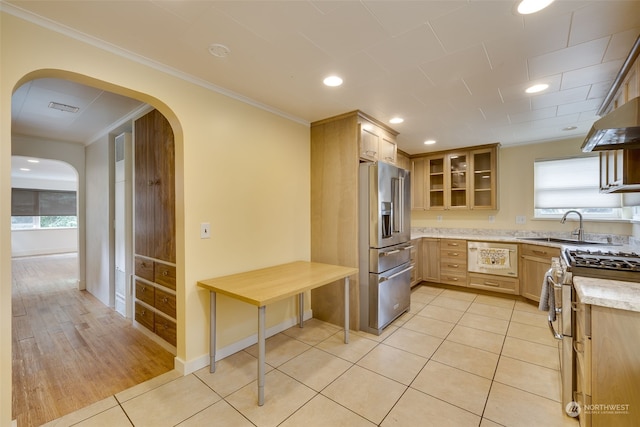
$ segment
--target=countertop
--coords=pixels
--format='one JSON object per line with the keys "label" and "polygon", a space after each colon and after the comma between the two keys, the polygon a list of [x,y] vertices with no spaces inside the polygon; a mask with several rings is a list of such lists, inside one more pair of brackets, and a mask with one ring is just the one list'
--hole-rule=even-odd
{"label": "countertop", "polygon": [[573,283],[577,293],[583,303],[618,309],[640,312],[640,283],[618,281],[614,280],[573,276]]}
{"label": "countertop", "polygon": [[[582,302],[589,304],[618,309],[640,312],[640,283],[605,279],[574,276],[573,280],[574,286]],[[526,240],[526,236],[510,236],[486,234],[461,234],[441,232],[436,233],[422,232],[412,232],[411,239],[423,238],[462,239],[462,240],[530,244],[559,248],[577,248],[594,251],[631,252],[640,253],[640,247],[626,244],[609,245],[605,244],[576,246],[551,242],[545,242]]]}

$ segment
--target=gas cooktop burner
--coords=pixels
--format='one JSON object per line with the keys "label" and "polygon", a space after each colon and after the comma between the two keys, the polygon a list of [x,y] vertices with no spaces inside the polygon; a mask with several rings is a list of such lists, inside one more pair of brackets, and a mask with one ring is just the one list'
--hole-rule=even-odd
{"label": "gas cooktop burner", "polygon": [[565,249],[565,256],[568,266],[569,271],[578,276],[606,278],[617,280],[640,282],[640,255],[634,252],[616,252],[593,250]]}

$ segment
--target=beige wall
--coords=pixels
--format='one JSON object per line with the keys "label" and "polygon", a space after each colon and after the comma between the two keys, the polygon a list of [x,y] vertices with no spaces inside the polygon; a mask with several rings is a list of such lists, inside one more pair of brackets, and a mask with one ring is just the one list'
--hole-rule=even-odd
{"label": "beige wall", "polygon": [[[584,138],[575,138],[566,140],[535,144],[501,147],[498,155],[499,169],[499,209],[490,211],[412,211],[412,227],[471,228],[483,228],[499,230],[518,230],[571,232],[575,227],[575,223],[560,224],[559,220],[534,220],[533,188],[534,170],[534,161],[538,159],[574,156],[584,154],[579,150]],[[632,234],[632,226],[627,222],[585,221],[585,233],[615,234],[627,236]],[[525,225],[515,224],[516,216],[526,216]],[[489,215],[496,217],[494,222],[489,222]],[[437,215],[442,215],[442,221],[437,221]]]}
{"label": "beige wall", "polygon": [[[208,294],[196,288],[196,280],[298,259],[309,259],[310,236],[309,187],[309,129],[307,124],[295,122],[145,66],[2,13],[0,25],[0,197],[2,201],[0,205],[0,426],[10,425],[11,413],[11,258],[9,217],[11,137],[11,92],[26,81],[39,77],[64,77],[145,101],[159,109],[171,121],[176,137],[176,159],[178,292],[178,362],[188,364],[208,355]],[[219,297],[219,347],[225,347],[257,332],[256,309]],[[267,309],[267,327],[295,316],[295,304],[288,302]],[[204,241],[199,238],[200,222],[211,222],[212,238]]]}

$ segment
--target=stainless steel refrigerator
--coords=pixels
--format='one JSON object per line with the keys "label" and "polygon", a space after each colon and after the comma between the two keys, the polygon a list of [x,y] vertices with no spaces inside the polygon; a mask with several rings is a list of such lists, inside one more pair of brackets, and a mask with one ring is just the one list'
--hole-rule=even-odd
{"label": "stainless steel refrigerator", "polygon": [[359,282],[360,304],[360,329],[377,335],[396,318],[410,308],[410,274],[412,267],[410,261],[411,246],[410,241],[410,171],[385,163],[361,163],[359,174]]}

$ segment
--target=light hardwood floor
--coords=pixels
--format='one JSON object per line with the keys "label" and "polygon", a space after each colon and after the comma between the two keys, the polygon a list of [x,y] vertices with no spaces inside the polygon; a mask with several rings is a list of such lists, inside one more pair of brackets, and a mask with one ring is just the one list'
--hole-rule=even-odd
{"label": "light hardwood floor", "polygon": [[131,322],[100,302],[87,291],[77,291],[77,254],[51,255],[53,256],[17,258],[12,261],[12,292],[13,418],[18,420],[18,427],[37,426],[100,400],[173,369],[173,355],[134,328]]}

